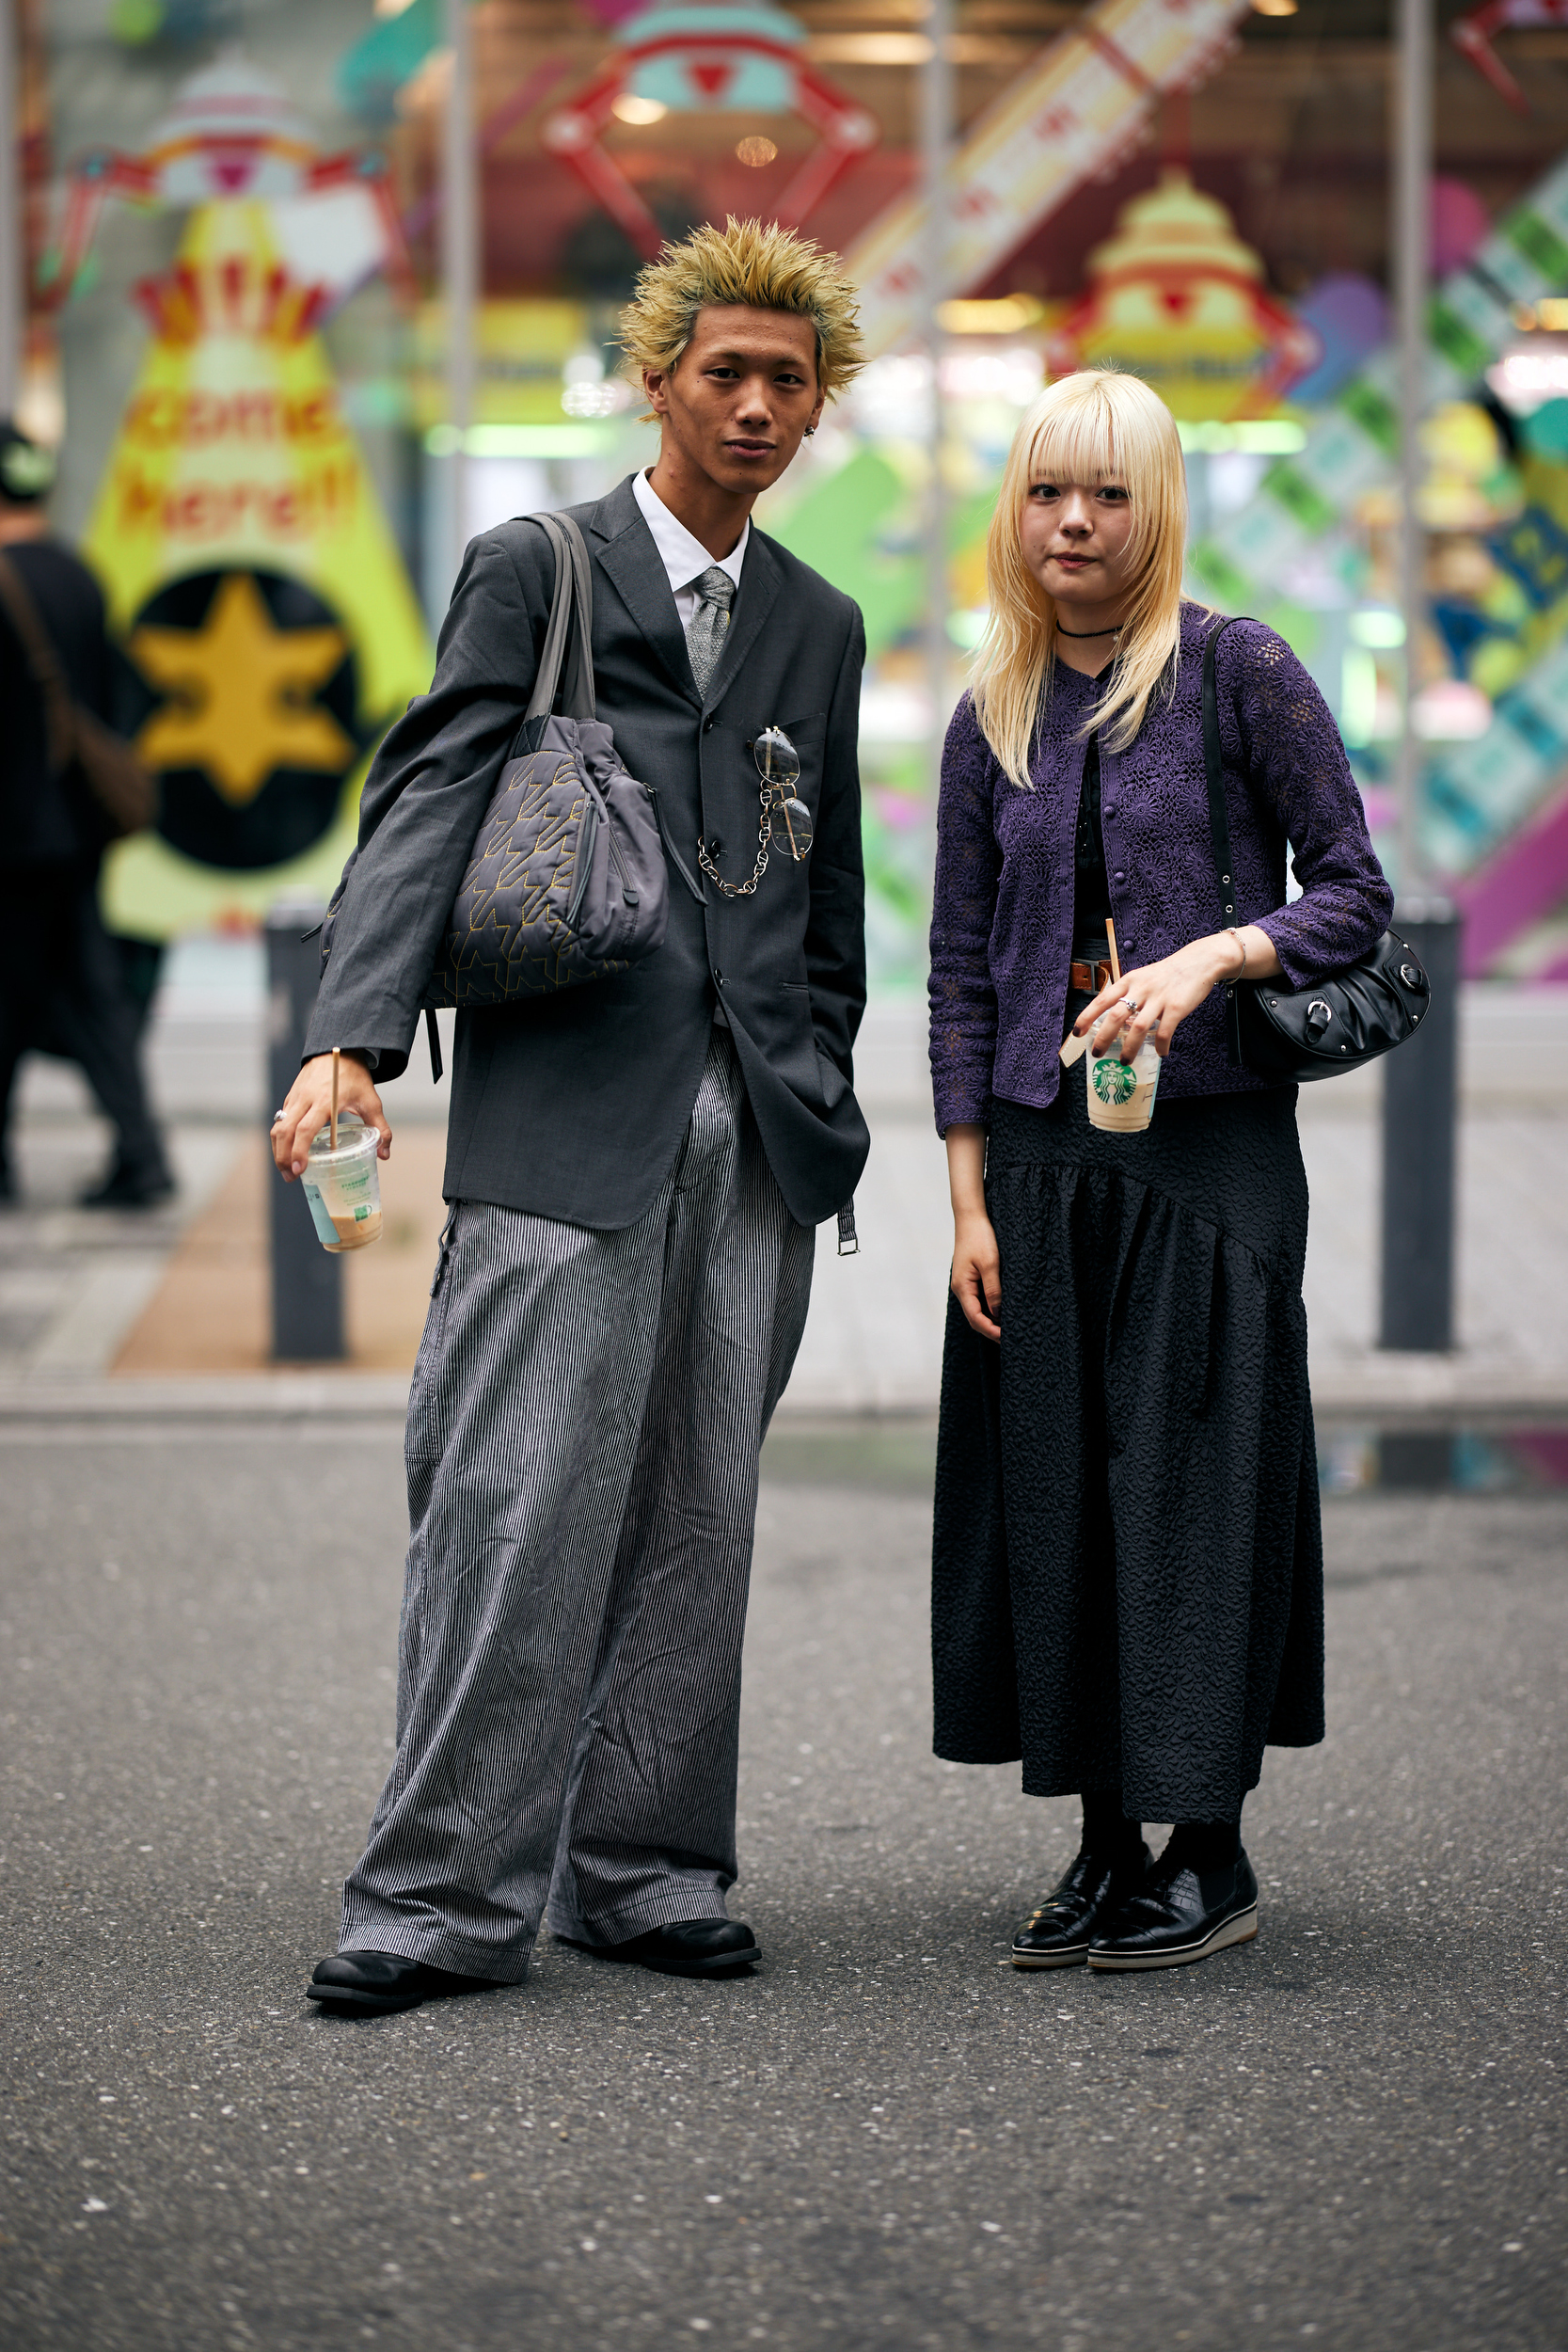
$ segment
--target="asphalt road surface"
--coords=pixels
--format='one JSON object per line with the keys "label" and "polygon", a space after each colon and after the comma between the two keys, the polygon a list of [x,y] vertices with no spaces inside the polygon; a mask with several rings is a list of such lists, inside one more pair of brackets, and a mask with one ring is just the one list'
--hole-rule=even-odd
{"label": "asphalt road surface", "polygon": [[195,1426],[160,1432],[8,1431],[0,1643],[5,1896],[0,2330],[12,2352],[384,2346],[442,2352],[585,2343],[1133,2352],[1155,2346],[1537,2352],[1568,2344],[1562,1934],[1568,1498],[1351,1499],[1329,1505],[1331,1739],[1317,1752],[1274,1753],[1244,1827],[1265,1896],[1259,1941],[1200,1966],[1146,1979],[1012,1972],[1007,1939],[1074,1845],[1074,1807],[1022,1799],[1015,1771],[946,1768],[929,1756],[924,1590],[928,1511],[895,1468],[877,1486],[771,1478],[764,1493],[743,1743],[741,1914],[757,1927],[767,1960],[751,1980],[699,1988],[545,1945],[526,1988],[365,2024],[323,2019],[302,1999],[388,1756],[402,1537],[399,1442],[389,1430],[241,1434]]}

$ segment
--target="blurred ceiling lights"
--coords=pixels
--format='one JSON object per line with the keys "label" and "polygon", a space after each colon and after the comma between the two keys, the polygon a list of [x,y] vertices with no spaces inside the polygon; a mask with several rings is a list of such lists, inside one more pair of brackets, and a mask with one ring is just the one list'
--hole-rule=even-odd
{"label": "blurred ceiling lights", "polygon": [[1352,613],[1348,624],[1350,635],[1357,644],[1372,649],[1395,649],[1404,644],[1406,632],[1402,615],[1389,608],[1366,606]]}
{"label": "blurred ceiling lights", "polygon": [[751,168],[763,168],[776,160],[779,151],[775,143],[764,135],[749,135],[736,142],[734,152],[739,162]]}
{"label": "blurred ceiling lights", "polygon": [[810,39],[810,53],[817,61],[869,65],[920,65],[928,61],[933,52],[930,37],[914,31],[816,32]]}
{"label": "blurred ceiling lights", "polygon": [[1568,396],[1568,343],[1533,338],[1528,344],[1513,344],[1486,373],[1486,381],[1502,405],[1513,415],[1528,417],[1550,400]]}
{"label": "blurred ceiling lights", "polygon": [[1307,446],[1306,427],[1291,418],[1278,417],[1255,420],[1227,421],[1217,420],[1178,421],[1178,431],[1183,451],[1213,455],[1237,453],[1257,457],[1295,454]]}
{"label": "blurred ceiling lights", "polygon": [[[816,63],[887,67],[926,65],[933,53],[929,35],[913,31],[812,31],[805,45],[807,55]],[[964,32],[948,35],[943,51],[951,63],[961,66],[1011,66],[1037,56],[1041,46],[1038,34],[1013,35],[987,32]]]}
{"label": "blurred ceiling lights", "polygon": [[657,100],[641,97],[631,92],[622,92],[612,101],[611,111],[620,121],[634,126],[648,126],[662,120],[669,111],[667,105]]}
{"label": "blurred ceiling lights", "polygon": [[938,321],[942,332],[958,335],[1009,335],[1022,332],[1036,325],[1043,315],[1042,304],[1028,294],[1019,294],[994,299],[953,299],[939,305]]}
{"label": "blurred ceiling lights", "polygon": [[1457,677],[1433,681],[1415,697],[1411,707],[1412,730],[1418,739],[1431,741],[1474,740],[1489,731],[1494,708],[1488,697],[1471,683]]}
{"label": "blurred ceiling lights", "polygon": [[561,395],[561,406],[566,415],[578,420],[604,418],[618,414],[638,404],[642,396],[616,378],[604,381],[566,384]]}
{"label": "blurred ceiling lights", "polygon": [[586,347],[568,356],[562,366],[562,409],[569,417],[579,420],[607,418],[641,404],[642,395],[619,376],[606,377],[603,353],[599,348]]}

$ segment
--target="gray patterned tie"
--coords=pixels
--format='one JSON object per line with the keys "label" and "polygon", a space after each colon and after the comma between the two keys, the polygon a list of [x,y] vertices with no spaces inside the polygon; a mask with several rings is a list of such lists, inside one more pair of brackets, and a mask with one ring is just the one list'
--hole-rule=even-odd
{"label": "gray patterned tie", "polygon": [[705,697],[720,657],[727,631],[736,585],[722,568],[714,564],[688,585],[694,589],[699,601],[685,632],[691,670],[700,693]]}

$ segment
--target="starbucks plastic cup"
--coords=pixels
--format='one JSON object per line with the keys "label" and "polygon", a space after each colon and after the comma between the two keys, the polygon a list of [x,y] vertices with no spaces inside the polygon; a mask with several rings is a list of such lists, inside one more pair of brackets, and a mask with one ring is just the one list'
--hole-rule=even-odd
{"label": "starbucks plastic cup", "polygon": [[330,1125],[324,1126],[311,1144],[302,1182],[317,1234],[326,1251],[339,1252],[367,1246],[380,1236],[382,1225],[378,1168],[378,1136],[355,1113],[347,1110],[338,1116],[338,1149],[332,1149]]}
{"label": "starbucks plastic cup", "polygon": [[1112,1132],[1142,1132],[1150,1124],[1162,1061],[1151,1041],[1147,1041],[1130,1064],[1121,1060],[1116,1041],[1104,1053],[1098,1053],[1091,1044],[1085,1057],[1088,1117],[1092,1126]]}

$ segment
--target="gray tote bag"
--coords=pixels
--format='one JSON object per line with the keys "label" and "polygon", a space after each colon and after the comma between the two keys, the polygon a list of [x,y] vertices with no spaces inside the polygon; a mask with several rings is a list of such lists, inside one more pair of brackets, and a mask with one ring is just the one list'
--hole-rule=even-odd
{"label": "gray tote bag", "polygon": [[[554,594],[539,669],[525,716],[478,834],[422,1002],[430,1014],[436,1007],[494,1006],[581,985],[629,967],[662,945],[668,917],[668,876],[656,791],[629,775],[617,755],[610,727],[595,718],[590,562],[581,532],[569,516],[554,514],[532,516],[550,540],[556,561]],[[351,856],[322,930],[323,970],[330,955],[335,918],[356,859]],[[433,1017],[429,1022],[433,1062],[439,1067]]]}

